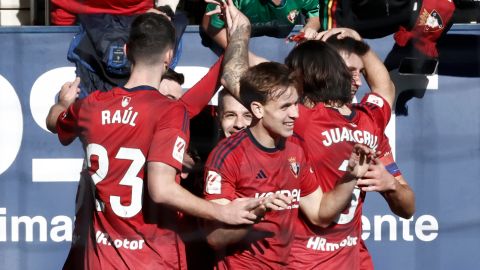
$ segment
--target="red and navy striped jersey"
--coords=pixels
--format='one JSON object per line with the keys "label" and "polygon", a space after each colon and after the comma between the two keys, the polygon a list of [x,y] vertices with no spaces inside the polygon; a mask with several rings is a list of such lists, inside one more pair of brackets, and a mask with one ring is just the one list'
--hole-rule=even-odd
{"label": "red and navy striped jersey", "polygon": [[233,200],[237,198],[248,197],[266,197],[274,193],[281,193],[295,198],[288,209],[268,212],[262,221],[254,225],[252,229],[242,241],[227,247],[226,255],[218,263],[218,269],[277,269],[285,267],[293,238],[294,221],[298,213],[299,201],[301,197],[308,195],[317,189],[318,187],[308,164],[303,150],[292,136],[281,145],[276,148],[264,148],[255,138],[249,130],[249,128],[221,141],[214,149],[207,160],[205,174],[205,196],[207,200],[224,199]]}

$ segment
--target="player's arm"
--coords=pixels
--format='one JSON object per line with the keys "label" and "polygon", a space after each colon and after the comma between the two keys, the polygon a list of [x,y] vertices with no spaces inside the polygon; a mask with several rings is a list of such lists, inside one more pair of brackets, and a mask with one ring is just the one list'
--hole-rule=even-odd
{"label": "player's arm", "polygon": [[249,21],[233,4],[231,0],[229,0],[225,5],[224,11],[227,25],[228,26],[229,42],[225,52],[224,64],[222,76],[222,83],[235,98],[239,99],[240,85],[240,78],[247,70],[249,66],[248,53],[248,46],[251,30],[251,26]]}
{"label": "player's arm", "polygon": [[371,48],[365,55],[361,56],[361,58],[364,64],[364,76],[372,92],[377,94],[383,97],[389,104],[392,109],[395,98],[395,87],[393,82],[392,82],[388,71],[383,63]]}
{"label": "player's arm", "polygon": [[[383,63],[372,49],[370,48],[366,54],[362,56],[360,56],[364,65],[364,76],[372,92],[382,96],[389,104],[392,108],[395,97],[395,87],[391,79],[388,71]],[[316,37],[316,39],[326,41],[330,37],[338,34],[337,38],[350,37],[359,41],[363,41],[361,37],[355,30],[347,28],[334,28],[319,33]]]}
{"label": "player's arm", "polygon": [[67,109],[75,100],[78,96],[79,90],[78,86],[80,82],[80,78],[78,77],[72,82],[68,82],[63,85],[60,91],[58,96],[58,100],[50,109],[48,114],[46,118],[46,125],[47,129],[53,133],[57,133],[57,127],[56,129],[57,120],[60,114],[67,110]]}
{"label": "player's arm", "polygon": [[392,212],[401,217],[407,219],[413,216],[415,209],[415,196],[413,191],[403,176],[399,174],[395,176],[387,170],[383,163],[380,159],[374,159],[367,172],[362,179],[358,180],[358,184],[362,190],[367,192],[372,191],[380,192],[387,202]]}
{"label": "player's arm", "polygon": [[[253,229],[253,225],[229,225],[216,222],[208,222],[204,225],[207,232],[207,243],[213,248],[218,250],[230,244],[236,243],[240,241]],[[251,211],[251,212],[257,216],[255,223],[259,223],[267,211],[275,211],[283,209],[286,209],[293,199],[281,194],[274,194],[264,199],[260,205]],[[223,205],[230,203],[229,199],[218,199],[212,200],[212,202]]]}
{"label": "player's arm", "polygon": [[314,192],[300,199],[300,209],[309,220],[313,224],[324,228],[330,225],[337,217],[348,205],[351,200],[352,193],[357,183],[358,179],[364,175],[368,169],[370,158],[375,152],[364,145],[356,144],[352,152],[346,172],[337,182],[335,188],[330,191],[325,193],[319,188]]}
{"label": "player's arm", "polygon": [[187,110],[190,118],[192,118],[200,113],[202,109],[206,106],[215,93],[219,86],[219,81],[220,73],[222,65],[223,56],[221,56],[216,62],[209,70],[207,74],[199,81],[186,92],[179,100],[184,103]]}
{"label": "player's arm", "polygon": [[253,224],[257,217],[250,211],[260,205],[260,201],[256,199],[240,200],[235,200],[230,203],[223,205],[210,202],[195,196],[176,183],[175,178],[177,171],[174,167],[161,162],[148,162],[148,188],[150,197],[154,202],[167,205],[190,215],[210,220],[214,220],[233,225],[246,224]]}

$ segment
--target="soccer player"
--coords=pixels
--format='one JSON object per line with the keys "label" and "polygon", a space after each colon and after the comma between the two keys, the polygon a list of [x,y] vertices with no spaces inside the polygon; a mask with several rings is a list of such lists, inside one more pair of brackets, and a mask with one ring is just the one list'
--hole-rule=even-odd
{"label": "soccer player", "polygon": [[[217,223],[213,225],[207,238],[210,244],[217,249],[226,248],[218,263],[218,269],[280,269],[286,267],[294,230],[294,221],[297,217],[299,207],[304,215],[312,224],[323,225],[325,219],[338,215],[348,202],[357,178],[362,176],[368,166],[368,157],[374,152],[366,146],[356,145],[352,154],[347,161],[345,173],[339,177],[337,187],[329,193],[323,193],[316,183],[313,172],[307,162],[302,148],[296,138],[292,137],[295,121],[298,117],[298,83],[293,73],[284,65],[277,63],[262,63],[245,71],[248,66],[247,49],[250,28],[247,18],[237,10],[230,0],[226,3],[225,14],[229,28],[231,42],[227,48],[226,55],[229,60],[225,62],[223,78],[229,89],[239,94],[243,104],[247,104],[253,116],[251,127],[237,133],[222,141],[212,152],[207,162],[205,180],[205,197],[220,204],[225,204],[238,197],[255,197],[264,198],[263,207],[255,209],[256,215],[265,215],[256,225],[240,226],[226,226]],[[239,82],[238,71],[245,73]],[[231,53],[239,57],[230,57]]]}
{"label": "soccer player", "polygon": [[[96,91],[84,99],[77,101],[79,79],[62,87],[58,102],[52,106],[47,117],[47,128],[58,135],[61,143],[67,145],[77,137],[81,139],[86,155],[84,175],[91,198],[84,197],[96,207],[87,209],[87,216],[77,216],[75,232],[83,231],[86,235],[75,235],[71,250],[64,269],[186,269],[183,244],[177,234],[180,211],[203,218],[233,224],[252,224],[257,217],[251,211],[259,206],[258,200],[238,200],[226,205],[215,204],[194,196],[178,185],[183,156],[189,140],[188,112],[182,103],[168,99],[156,89],[172,57],[174,41],[174,28],[164,16],[148,12],[137,17],[133,23],[126,49],[129,60],[133,63],[131,76],[124,87],[118,87],[108,92]],[[86,207],[89,203],[82,203],[80,207]]]}
{"label": "soccer player", "polygon": [[226,138],[244,129],[250,125],[252,120],[252,115],[248,109],[244,106],[226,90],[224,89],[219,92],[218,96],[218,100],[217,117],[221,127],[222,138]]}
{"label": "soccer player", "polygon": [[[382,174],[372,179],[365,178],[358,183],[363,185],[362,192],[375,191],[380,193],[387,202],[392,212],[401,217],[407,219],[411,218],[415,211],[415,198],[414,193],[401,173],[393,158],[390,146],[388,142],[388,138],[385,136],[383,145],[379,146],[379,149],[382,153],[379,158],[379,164],[372,165],[380,167],[378,174]],[[367,57],[370,49],[357,32],[351,29],[343,28],[338,28],[325,31],[320,33],[318,38],[324,40],[339,52],[352,74],[352,99],[362,83],[361,76],[365,71],[364,62],[362,58]],[[361,240],[361,269],[373,269],[373,263],[363,240]],[[394,103],[393,96],[386,94],[385,98],[390,105]],[[371,89],[373,93],[378,92],[382,93],[382,89]]]}
{"label": "soccer player", "polygon": [[[323,41],[311,40],[300,44],[288,55],[285,61],[290,68],[299,72],[303,79],[304,94],[300,111],[301,116],[294,130],[302,137],[309,160],[314,168],[320,185],[326,193],[337,185],[336,178],[344,173],[346,160],[352,145],[362,143],[377,151],[384,142],[384,131],[391,114],[390,100],[394,98],[394,87],[387,70],[373,52],[369,51],[362,59],[365,66],[365,73],[369,83],[374,92],[366,95],[359,104],[351,104],[352,90],[352,74],[338,53]],[[318,227],[302,217],[299,219],[289,267],[293,269],[360,269],[361,230],[361,210],[365,195],[361,190],[368,190],[371,183],[378,180],[378,173],[382,166],[374,166],[382,163],[376,158],[374,164],[363,178],[358,181],[351,196],[351,201],[342,214],[334,218],[326,226]]]}

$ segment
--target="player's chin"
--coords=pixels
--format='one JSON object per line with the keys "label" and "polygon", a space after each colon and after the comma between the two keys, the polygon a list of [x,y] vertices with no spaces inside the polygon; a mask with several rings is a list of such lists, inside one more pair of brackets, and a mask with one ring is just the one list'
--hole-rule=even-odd
{"label": "player's chin", "polygon": [[284,137],[288,137],[293,135],[294,126],[293,123],[286,123],[285,122],[284,127],[282,131],[282,136]]}

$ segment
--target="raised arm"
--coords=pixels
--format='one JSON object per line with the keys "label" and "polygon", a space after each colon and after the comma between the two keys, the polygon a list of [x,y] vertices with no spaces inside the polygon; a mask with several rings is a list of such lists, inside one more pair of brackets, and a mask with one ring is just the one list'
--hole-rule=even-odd
{"label": "raised arm", "polygon": [[179,100],[184,103],[187,110],[190,118],[192,118],[200,113],[202,109],[206,106],[213,96],[219,87],[220,82],[219,81],[222,64],[223,54],[210,69],[206,75],[186,92]]}
{"label": "raised arm", "polygon": [[240,78],[245,73],[249,66],[248,63],[248,46],[251,29],[251,26],[249,21],[233,4],[232,0],[228,0],[224,6],[224,10],[229,38],[229,42],[225,52],[224,67],[222,75],[222,83],[234,97],[239,98],[240,86]]}
{"label": "raised arm", "polygon": [[345,173],[337,183],[334,189],[324,194],[320,187],[313,193],[301,198],[300,203],[300,210],[302,211],[312,224],[325,228],[329,226],[342,212],[348,205],[351,200],[352,193],[357,183],[357,180],[367,172],[370,161],[374,153],[374,151],[363,145],[358,144],[355,145],[349,160],[349,164]]}
{"label": "raised arm", "polygon": [[[395,87],[391,79],[388,71],[382,62],[371,48],[363,55],[359,55],[364,65],[364,76],[372,92],[382,96],[389,104],[392,108],[395,97]],[[346,37],[350,37],[356,40],[362,41],[361,37],[355,30],[347,28],[335,28],[321,32],[314,38],[325,41],[329,38],[338,34],[337,38],[341,39]]]}
{"label": "raised arm", "polygon": [[58,100],[50,109],[46,119],[46,125],[47,129],[53,133],[57,133],[56,125],[59,115],[65,111],[78,97],[80,90],[78,86],[80,82],[80,78],[78,77],[72,82],[68,82],[63,85],[59,93]]}
{"label": "raised arm", "polygon": [[389,104],[392,108],[395,98],[395,87],[391,79],[388,71],[383,63],[371,48],[365,55],[361,57],[364,64],[365,69],[364,76],[372,92],[382,96]]}

